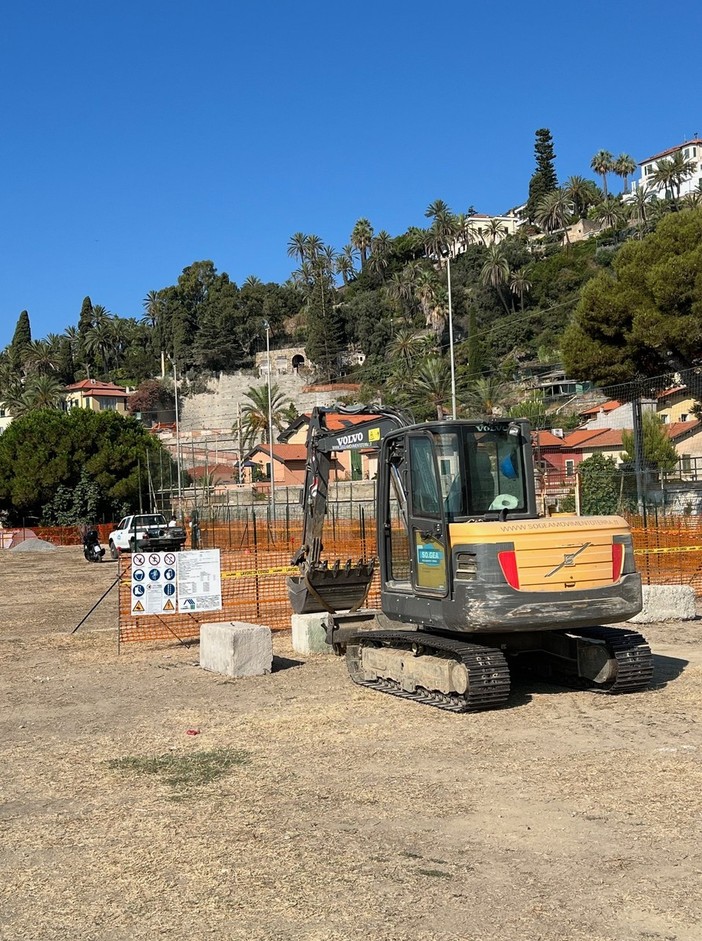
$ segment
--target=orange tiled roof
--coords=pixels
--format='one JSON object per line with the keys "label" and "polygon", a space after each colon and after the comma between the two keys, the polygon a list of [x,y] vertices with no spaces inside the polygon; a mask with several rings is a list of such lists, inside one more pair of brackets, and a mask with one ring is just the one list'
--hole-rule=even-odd
{"label": "orange tiled roof", "polygon": [[87,396],[94,395],[128,397],[127,389],[110,382],[104,382],[86,379],[64,387],[64,391],[68,392],[75,391],[81,391]]}
{"label": "orange tiled roof", "polygon": [[692,431],[699,430],[702,423],[696,419],[693,421],[681,422],[677,422],[666,424],[663,426],[669,439],[674,440],[674,439]]}
{"label": "orange tiled roof", "polygon": [[[274,443],[273,448],[273,457],[278,460],[284,463],[287,461],[305,461],[307,457],[307,449],[305,445],[299,444]],[[249,455],[250,456],[257,452],[260,452],[270,456],[270,446],[266,443],[262,443],[253,448]]]}
{"label": "orange tiled roof", "polygon": [[562,448],[564,445],[564,439],[555,435],[550,431],[546,430],[536,432],[536,438],[537,446],[543,448]]}
{"label": "orange tiled roof", "polygon": [[661,159],[673,154],[678,151],[687,146],[696,145],[702,145],[702,140],[696,138],[682,143],[645,159],[638,164],[641,166],[652,161]]}
{"label": "orange tiled roof", "polygon": [[565,446],[569,448],[579,448],[611,429],[579,429],[565,436],[564,441]]}
{"label": "orange tiled roof", "polygon": [[602,411],[603,412],[607,413],[617,408],[621,407],[621,403],[615,400],[610,400],[600,404],[586,409],[579,413],[581,415],[595,415]]}

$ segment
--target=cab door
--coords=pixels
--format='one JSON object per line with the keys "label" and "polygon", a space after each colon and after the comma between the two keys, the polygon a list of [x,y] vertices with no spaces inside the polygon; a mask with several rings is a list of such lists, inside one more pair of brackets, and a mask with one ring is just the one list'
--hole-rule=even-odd
{"label": "cab door", "polygon": [[444,598],[449,592],[448,541],[440,477],[434,440],[430,433],[412,433],[407,437],[407,456],[409,468],[409,495],[408,503],[412,583],[415,594],[437,598]]}

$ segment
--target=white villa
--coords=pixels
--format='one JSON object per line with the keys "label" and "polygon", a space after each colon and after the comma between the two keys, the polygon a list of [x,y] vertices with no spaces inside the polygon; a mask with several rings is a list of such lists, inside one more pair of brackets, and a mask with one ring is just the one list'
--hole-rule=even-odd
{"label": "white villa", "polygon": [[664,199],[666,195],[664,185],[653,183],[653,176],[660,160],[669,159],[682,150],[683,159],[697,162],[694,174],[680,186],[680,196],[684,196],[698,189],[698,185],[702,182],[702,139],[696,137],[692,139],[654,155],[640,162],[641,178],[632,182],[632,192],[645,187],[650,194]]}

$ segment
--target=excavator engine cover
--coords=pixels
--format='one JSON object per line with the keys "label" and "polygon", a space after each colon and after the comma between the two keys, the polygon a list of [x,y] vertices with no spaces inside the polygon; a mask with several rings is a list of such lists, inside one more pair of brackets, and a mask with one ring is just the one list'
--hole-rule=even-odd
{"label": "excavator engine cover", "polygon": [[353,565],[350,560],[343,564],[338,561],[331,565],[326,562],[310,566],[304,575],[288,577],[287,582],[288,596],[294,613],[299,614],[345,611],[354,611],[361,607],[367,595],[374,574],[375,560],[367,561],[360,560]]}

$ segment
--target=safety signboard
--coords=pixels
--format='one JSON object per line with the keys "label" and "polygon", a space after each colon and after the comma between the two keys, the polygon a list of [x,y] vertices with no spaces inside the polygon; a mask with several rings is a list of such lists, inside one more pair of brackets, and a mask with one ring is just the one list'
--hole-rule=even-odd
{"label": "safety signboard", "polygon": [[150,553],[135,553],[132,558],[131,613],[137,615],[175,613],[176,607],[175,600],[177,589],[177,556],[170,552],[152,552]]}
{"label": "safety signboard", "polygon": [[222,609],[220,549],[210,549],[195,551],[185,551],[178,554],[177,577],[178,612],[212,611]]}

